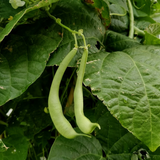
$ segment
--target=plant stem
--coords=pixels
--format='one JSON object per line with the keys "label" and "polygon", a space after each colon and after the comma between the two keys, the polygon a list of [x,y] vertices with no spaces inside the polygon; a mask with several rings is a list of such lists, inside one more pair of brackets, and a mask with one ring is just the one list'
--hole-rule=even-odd
{"label": "plant stem", "polygon": [[122,6],[121,8],[123,9],[124,13],[123,14],[117,13],[110,13],[110,16],[114,15],[117,16],[124,16],[128,13],[126,11]]}
{"label": "plant stem", "polygon": [[134,26],[134,30],[137,35],[144,37],[145,36],[145,32],[142,30],[141,30],[138,28]]}
{"label": "plant stem", "polygon": [[78,45],[76,35],[74,32],[73,34],[75,41],[75,47],[78,48]]}
{"label": "plant stem", "polygon": [[133,12],[132,5],[130,0],[127,0],[128,4],[129,14],[129,22],[130,20],[129,29],[129,37],[133,39],[134,31],[134,17]]}
{"label": "plant stem", "polygon": [[8,123],[4,122],[5,121],[0,120],[0,124],[8,126]]}
{"label": "plant stem", "polygon": [[46,11],[50,18],[56,20],[54,21],[62,27],[66,29],[70,32],[73,33],[78,34],[80,33],[76,31],[71,29],[63,24],[61,23],[61,19],[55,17],[48,12],[50,11]]}
{"label": "plant stem", "polygon": [[31,147],[32,145],[32,150],[36,160],[38,160],[37,155],[33,146],[31,142],[30,143]]}
{"label": "plant stem", "polygon": [[137,9],[139,10],[140,9],[144,7],[145,5],[144,3],[141,7],[137,7],[135,3],[135,0],[133,0],[133,6]]}
{"label": "plant stem", "polygon": [[83,39],[84,45],[86,49],[88,48],[86,44],[85,38],[83,34],[81,32],[81,35]]}
{"label": "plant stem", "polygon": [[[66,29],[73,34],[73,35],[76,40],[75,36],[75,34],[78,34],[80,37],[81,35],[84,43],[85,48],[87,48],[87,47],[84,35],[83,34],[83,30],[79,30],[78,32],[74,30],[73,30],[61,23],[61,19],[59,18],[57,18],[50,14],[48,10],[46,10],[46,11],[50,18],[56,20],[54,21],[62,27]],[[78,46],[76,41],[75,42],[75,46]]]}

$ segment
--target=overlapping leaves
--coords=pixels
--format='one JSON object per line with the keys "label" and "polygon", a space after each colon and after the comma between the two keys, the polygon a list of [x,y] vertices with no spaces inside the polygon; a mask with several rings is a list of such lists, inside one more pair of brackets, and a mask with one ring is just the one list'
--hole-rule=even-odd
{"label": "overlapping leaves", "polygon": [[[54,3],[57,2],[58,0],[50,0],[48,1],[49,0],[41,1],[35,4],[34,4],[22,10],[23,10],[17,13],[15,16],[13,17],[14,13],[16,13],[16,11],[15,12],[9,3],[5,1],[4,3],[3,1],[1,2],[3,6],[4,5],[5,10],[7,9],[7,13],[6,13],[6,11],[4,11],[4,13],[3,12],[0,12],[0,16],[5,17],[6,16],[7,17],[8,16],[9,19],[9,16],[12,16],[13,18],[5,27],[1,32],[1,34],[0,34],[0,43],[4,39],[5,36],[7,36],[22,17],[22,18],[25,14],[31,11],[36,10],[36,9],[39,9],[39,8],[47,6],[50,5],[51,3]],[[8,9],[10,10],[11,9],[11,12],[10,13],[11,15],[8,16],[9,12],[8,12]],[[5,8],[7,3],[8,8]],[[2,8],[3,9],[3,8]],[[19,9],[18,9],[19,10]],[[6,14],[7,14],[7,15]]]}

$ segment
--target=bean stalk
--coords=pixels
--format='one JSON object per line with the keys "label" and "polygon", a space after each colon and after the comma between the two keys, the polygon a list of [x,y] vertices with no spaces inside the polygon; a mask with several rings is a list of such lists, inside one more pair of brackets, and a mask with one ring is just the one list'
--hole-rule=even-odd
{"label": "bean stalk", "polygon": [[128,4],[129,14],[129,22],[130,20],[129,27],[129,37],[132,38],[133,38],[134,34],[134,18],[132,5],[130,0],[127,0]]}

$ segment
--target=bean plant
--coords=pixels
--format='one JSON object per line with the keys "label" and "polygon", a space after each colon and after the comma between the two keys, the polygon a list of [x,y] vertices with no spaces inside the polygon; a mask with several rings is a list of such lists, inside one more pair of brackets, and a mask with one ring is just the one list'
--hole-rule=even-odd
{"label": "bean plant", "polygon": [[0,160],[95,160],[160,160],[160,114],[160,0],[114,0],[0,0]]}

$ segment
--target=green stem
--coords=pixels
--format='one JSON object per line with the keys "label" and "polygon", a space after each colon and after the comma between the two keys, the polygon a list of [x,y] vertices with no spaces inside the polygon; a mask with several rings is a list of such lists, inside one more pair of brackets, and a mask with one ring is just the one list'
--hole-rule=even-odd
{"label": "green stem", "polygon": [[128,2],[129,16],[130,21],[129,28],[129,37],[132,38],[133,38],[134,32],[134,17],[133,12],[132,5],[130,0],[127,0]]}
{"label": "green stem", "polygon": [[5,117],[7,117],[5,113],[0,109],[0,113]]}
{"label": "green stem", "polygon": [[33,155],[34,153],[35,160],[38,160],[37,154],[36,153],[34,147],[30,141],[30,145],[32,146]]}
{"label": "green stem", "polygon": [[137,35],[144,37],[145,36],[145,32],[142,30],[141,30],[138,28],[134,26],[134,30]]}
{"label": "green stem", "polygon": [[135,1],[136,0],[133,0],[133,6],[137,9],[139,10],[140,9],[144,7],[146,5],[144,4],[140,7],[136,6]]}
{"label": "green stem", "polygon": [[42,149],[43,157],[45,157],[45,153],[44,148]]}
{"label": "green stem", "polygon": [[83,87],[83,91],[84,89],[91,97],[93,101],[96,101],[97,100],[93,95],[86,87],[82,86]]}
{"label": "green stem", "polygon": [[57,18],[50,14],[49,11],[46,10],[46,11],[50,18],[56,20],[54,21],[62,27],[66,29],[73,34],[73,33],[78,34],[80,33],[76,31],[71,29],[63,24],[61,23],[61,19],[59,18]]}
{"label": "green stem", "polygon": [[8,123],[4,122],[5,121],[0,120],[0,124],[8,126]]}
{"label": "green stem", "polygon": [[62,27],[66,29],[73,34],[73,35],[75,39],[75,45],[78,46],[77,43],[75,36],[75,34],[77,34],[81,36],[82,36],[82,37],[84,44],[85,48],[87,48],[87,47],[84,35],[83,34],[83,30],[79,30],[78,32],[74,30],[73,30],[61,23],[61,19],[59,18],[57,18],[50,14],[49,11],[46,10],[46,11],[48,15],[51,19],[56,20],[54,21]]}
{"label": "green stem", "polygon": [[85,38],[83,34],[81,34],[82,38],[83,38],[84,46],[86,49],[88,48],[86,44]]}
{"label": "green stem", "polygon": [[74,32],[73,34],[75,41],[75,47],[78,48],[78,45],[76,35]]}
{"label": "green stem", "polygon": [[126,11],[122,6],[121,8],[123,9],[124,13],[123,14],[117,13],[110,13],[111,16],[115,15],[116,16],[124,16],[128,13]]}
{"label": "green stem", "polygon": [[122,14],[116,13],[110,13],[110,16],[114,16],[112,15],[117,16],[125,16],[126,14],[127,13]]}

